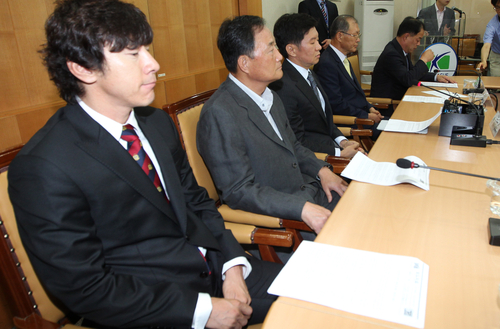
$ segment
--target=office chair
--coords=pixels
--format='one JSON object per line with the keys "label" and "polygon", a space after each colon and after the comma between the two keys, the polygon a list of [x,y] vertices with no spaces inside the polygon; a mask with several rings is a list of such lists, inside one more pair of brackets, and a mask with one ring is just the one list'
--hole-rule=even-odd
{"label": "office chair", "polygon": [[7,190],[7,170],[10,163],[22,146],[4,151],[0,155],[0,228],[3,238],[0,242],[0,263],[1,283],[7,295],[7,299],[11,301],[14,315],[13,321],[16,328],[23,329],[56,329],[60,328],[69,329],[83,328],[70,323],[62,310],[52,303],[37,277],[20,239],[14,214]]}
{"label": "office chair", "polygon": [[[256,214],[240,210],[235,210],[224,204],[222,204],[215,187],[209,172],[203,160],[198,152],[196,144],[196,131],[197,125],[203,104],[204,104],[216,90],[211,90],[190,97],[175,103],[165,105],[163,108],[173,119],[179,131],[180,137],[187,154],[188,159],[199,185],[204,187],[207,191],[210,197],[216,201],[218,209],[225,221],[233,223],[247,224],[254,225],[258,227],[275,228],[284,228],[286,232],[291,232],[294,237],[294,242],[293,249],[294,251],[303,240],[300,231],[312,231],[304,222]],[[316,154],[319,158],[330,161],[335,171],[339,173],[343,170],[349,161],[349,159],[333,157],[326,154]]]}

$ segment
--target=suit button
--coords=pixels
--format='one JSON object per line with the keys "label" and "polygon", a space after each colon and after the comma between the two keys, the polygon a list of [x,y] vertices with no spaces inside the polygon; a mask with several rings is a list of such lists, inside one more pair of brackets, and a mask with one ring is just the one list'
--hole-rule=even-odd
{"label": "suit button", "polygon": [[293,168],[297,168],[297,163],[293,163],[292,166]]}
{"label": "suit button", "polygon": [[201,272],[200,275],[201,278],[207,278],[209,275],[209,273],[204,271],[205,272]]}
{"label": "suit button", "polygon": [[188,242],[190,239],[191,238],[187,235],[186,234],[185,238]]}

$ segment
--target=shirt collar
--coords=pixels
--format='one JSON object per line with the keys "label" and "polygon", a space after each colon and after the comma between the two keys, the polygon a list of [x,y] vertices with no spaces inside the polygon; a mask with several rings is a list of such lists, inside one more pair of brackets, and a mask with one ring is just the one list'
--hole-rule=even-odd
{"label": "shirt collar", "polygon": [[[99,124],[107,131],[117,140],[120,140],[123,128],[124,125],[107,117],[96,111],[91,108],[86,104],[76,95],[76,99],[78,103],[89,116]],[[127,121],[125,124],[129,124],[133,126],[136,130],[139,127],[133,110],[131,112]]]}
{"label": "shirt collar", "polygon": [[342,52],[332,45],[330,43],[330,46],[335,52],[341,61],[342,62],[348,57],[342,53]]}
{"label": "shirt collar", "polygon": [[445,11],[446,7],[442,9],[444,10],[442,11],[440,11],[436,3],[435,2],[435,7],[437,12],[439,13],[443,13]]}
{"label": "shirt collar", "polygon": [[267,86],[261,96],[257,94],[245,85],[230,73],[229,74],[229,78],[253,100],[259,107],[263,112],[269,111],[273,103],[273,95],[270,89]]}
{"label": "shirt collar", "polygon": [[287,58],[286,60],[298,71],[303,78],[307,80],[309,74],[309,70],[301,66],[294,63]]}

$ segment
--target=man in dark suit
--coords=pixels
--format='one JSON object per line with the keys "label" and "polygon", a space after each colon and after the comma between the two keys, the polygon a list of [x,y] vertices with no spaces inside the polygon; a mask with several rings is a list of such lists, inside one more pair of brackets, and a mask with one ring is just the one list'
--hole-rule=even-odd
{"label": "man in dark suit", "polygon": [[265,26],[262,18],[255,16],[241,16],[224,22],[220,28],[217,43],[230,74],[202,109],[197,129],[197,141],[198,149],[210,172],[222,199],[229,207],[289,219],[302,220],[316,232],[320,231],[336,203],[347,187],[345,182],[328,168],[328,164],[316,158],[313,152],[301,145],[290,127],[282,104],[278,96],[266,86],[270,83],[282,77],[281,62],[282,57],[276,48],[273,36]]}
{"label": "man in dark suit", "polygon": [[318,41],[318,34],[315,27],[315,20],[307,14],[285,14],[278,19],[274,27],[274,34],[279,51],[285,59],[282,66],[283,77],[279,80],[272,83],[268,86],[279,95],[284,105],[289,122],[299,142],[313,151],[351,158],[359,151],[359,144],[354,141],[348,141],[333,123],[332,110],[326,94],[314,73],[308,69],[318,62],[321,47]]}
{"label": "man in dark suit", "polygon": [[450,0],[436,0],[435,4],[425,8],[420,11],[417,19],[422,19],[425,26],[425,29],[429,36],[428,40],[428,44],[439,42],[445,42],[449,38],[436,38],[436,36],[443,36],[445,37],[455,35],[455,14],[453,10],[446,7],[449,4]]}
{"label": "man in dark suit", "polygon": [[401,100],[408,88],[415,84],[420,80],[427,81],[434,81],[446,83],[456,83],[453,79],[447,76],[429,72],[428,68],[426,64],[434,58],[434,54],[431,49],[425,51],[414,65],[411,60],[411,52],[417,48],[424,34],[424,24],[418,19],[411,17],[406,17],[400,25],[397,32],[397,37],[388,43],[379,57],[374,68],[370,96],[390,98],[397,100]]}
{"label": "man in dark suit", "polygon": [[[331,29],[332,43],[322,54],[317,65],[315,65],[314,70],[325,89],[334,114],[352,116],[372,119],[375,123],[379,123],[383,117],[378,110],[373,107],[366,99],[365,94],[353,71],[347,58],[348,54],[352,53],[356,51],[360,38],[360,30],[357,22],[354,17],[347,15],[340,15],[334,22]],[[375,130],[377,136],[379,132]]]}
{"label": "man in dark suit", "polygon": [[197,185],[172,121],[165,112],[146,106],[153,101],[158,64],[148,51],[154,35],[144,15],[137,7],[116,0],[60,1],[46,23],[46,44],[43,50],[45,63],[62,96],[67,102],[24,147],[9,167],[9,191],[23,242],[36,272],[49,293],[71,311],[85,319],[90,327],[141,328],[161,327],[182,328],[240,328],[250,321],[261,322],[275,297],[267,294],[266,289],[282,266],[248,258],[230,231],[226,230],[221,217],[205,190]]}
{"label": "man in dark suit", "polygon": [[305,0],[300,2],[298,8],[298,12],[308,14],[316,19],[317,23],[316,28],[319,34],[319,42],[323,48],[321,49],[326,49],[329,45],[331,41],[330,30],[332,23],[338,15],[338,10],[336,4],[328,0]]}

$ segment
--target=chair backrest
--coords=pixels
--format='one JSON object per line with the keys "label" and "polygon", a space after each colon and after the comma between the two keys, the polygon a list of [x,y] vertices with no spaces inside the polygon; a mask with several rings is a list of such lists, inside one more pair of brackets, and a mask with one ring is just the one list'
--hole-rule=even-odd
{"label": "chair backrest", "polygon": [[359,83],[361,83],[361,79],[359,61],[358,54],[356,53],[349,55],[348,59],[350,63],[351,67],[354,72],[357,79]]}
{"label": "chair backrest", "polygon": [[[5,284],[5,292],[10,295],[10,299],[14,305],[14,324],[19,328],[39,328],[43,326],[45,328],[56,328],[61,326],[56,323],[65,318],[64,313],[52,303],[36,275],[22,243],[19,234],[12,205],[8,193],[8,189],[7,172],[9,163],[19,151],[21,147],[2,152],[0,156],[0,198],[0,228],[3,238],[0,242],[0,271],[3,279],[1,284]],[[47,320],[51,322],[43,321]]]}
{"label": "chair backrest", "polygon": [[211,176],[202,158],[198,152],[196,144],[196,131],[199,118],[203,105],[215,91],[215,89],[199,94],[195,95],[187,99],[174,103],[166,105],[162,108],[172,116],[176,124],[191,167],[198,184],[206,189],[210,197],[218,203],[219,197]]}

